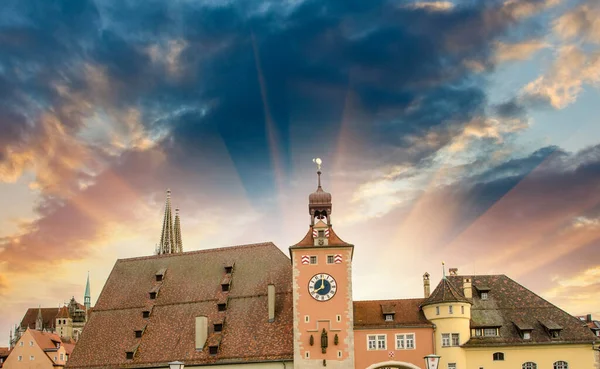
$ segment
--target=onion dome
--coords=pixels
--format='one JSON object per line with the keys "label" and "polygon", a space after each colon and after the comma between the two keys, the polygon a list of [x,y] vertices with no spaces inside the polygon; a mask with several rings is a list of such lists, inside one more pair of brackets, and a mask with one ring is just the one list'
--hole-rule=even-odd
{"label": "onion dome", "polygon": [[332,195],[329,193],[324,191],[322,188],[320,179],[321,171],[318,171],[318,186],[317,190],[309,195],[309,205],[331,205],[332,199]]}

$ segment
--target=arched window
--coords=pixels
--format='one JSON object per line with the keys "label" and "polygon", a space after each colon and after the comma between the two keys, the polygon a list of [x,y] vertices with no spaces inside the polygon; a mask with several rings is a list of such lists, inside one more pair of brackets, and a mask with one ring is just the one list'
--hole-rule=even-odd
{"label": "arched window", "polygon": [[533,362],[526,362],[522,365],[522,369],[537,369],[537,364]]}
{"label": "arched window", "polygon": [[564,361],[556,361],[558,362],[554,362],[553,367],[555,369],[568,369],[568,363]]}
{"label": "arched window", "polygon": [[495,352],[497,353],[493,353],[493,360],[496,361],[503,361],[504,359],[504,353],[500,352]]}

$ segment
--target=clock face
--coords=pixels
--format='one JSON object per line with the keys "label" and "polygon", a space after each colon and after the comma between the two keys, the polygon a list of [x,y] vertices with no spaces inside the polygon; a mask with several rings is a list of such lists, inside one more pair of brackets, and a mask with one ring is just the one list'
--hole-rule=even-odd
{"label": "clock face", "polygon": [[328,274],[324,273],[320,273],[322,274],[317,274],[311,278],[309,282],[308,287],[309,292],[314,299],[318,301],[327,301],[331,299],[335,294],[337,290],[337,284],[334,278]]}

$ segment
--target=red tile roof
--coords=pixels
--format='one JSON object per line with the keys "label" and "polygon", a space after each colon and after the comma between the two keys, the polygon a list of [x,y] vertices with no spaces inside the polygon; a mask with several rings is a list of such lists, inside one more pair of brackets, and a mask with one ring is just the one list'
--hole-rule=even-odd
{"label": "red tile roof", "polygon": [[[43,328],[55,328],[55,319],[58,313],[59,308],[41,308],[43,324]],[[21,327],[24,329],[28,328],[35,329],[36,322],[39,308],[29,308],[23,318],[21,322]]]}
{"label": "red tile roof", "polygon": [[29,329],[30,334],[33,336],[39,347],[43,350],[49,350],[56,349],[58,344],[63,344],[60,338],[57,334],[40,331]]}
{"label": "red tile roof", "polygon": [[[309,230],[302,240],[296,244],[290,247],[291,248],[314,247],[313,234],[313,229],[309,225]],[[328,245],[331,246],[354,246],[344,241],[334,232],[333,227],[329,226],[329,230]]]}
{"label": "red tile roof", "polygon": [[[354,301],[353,305],[354,309],[354,329],[385,328],[414,327],[431,327],[433,324],[426,319],[420,307],[424,300],[423,298],[417,298],[413,299],[383,300],[359,301]],[[385,321],[382,307],[388,310],[393,309],[395,313],[393,321]]]}
{"label": "red tile roof", "polygon": [[0,358],[5,358],[9,355],[10,351],[11,351],[9,347],[0,347]]}
{"label": "red tile roof", "polygon": [[[103,289],[88,323],[68,362],[69,368],[130,367],[146,367],[165,366],[169,361],[180,360],[187,365],[219,363],[291,360],[293,356],[292,272],[290,260],[272,243],[257,244],[119,260],[115,265]],[[221,341],[217,355],[209,355],[207,346],[201,351],[195,350],[195,319],[199,316],[208,316],[209,343]],[[274,322],[268,323],[267,286],[272,281],[276,286],[276,316]],[[226,274],[224,266],[236,262],[231,277],[231,291],[221,292],[221,281]],[[150,300],[148,292],[158,283],[163,284],[156,300]],[[224,319],[225,323],[221,333],[213,333],[213,323]],[[227,311],[218,312],[217,302],[228,297]],[[168,269],[162,282],[156,282],[155,272],[163,268]],[[126,359],[125,352],[139,344],[134,359]],[[147,324],[147,328],[141,338],[136,338],[134,331]],[[141,314],[152,305],[151,317],[144,319]]]}

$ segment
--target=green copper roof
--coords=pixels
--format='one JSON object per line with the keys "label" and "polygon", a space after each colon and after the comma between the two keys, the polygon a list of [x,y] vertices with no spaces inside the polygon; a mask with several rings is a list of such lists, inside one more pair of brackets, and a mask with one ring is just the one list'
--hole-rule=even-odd
{"label": "green copper roof", "polygon": [[88,274],[86,286],[84,297],[91,297],[90,294],[90,287],[89,272]]}

